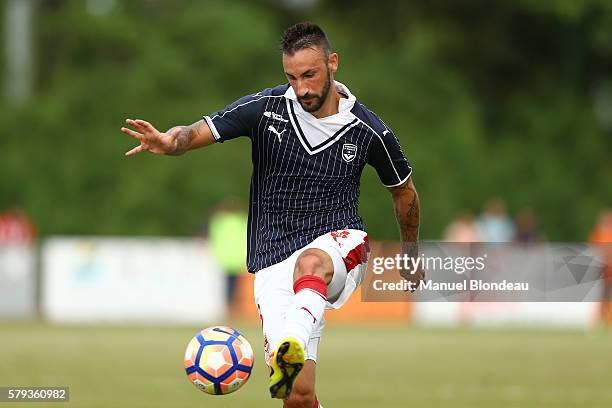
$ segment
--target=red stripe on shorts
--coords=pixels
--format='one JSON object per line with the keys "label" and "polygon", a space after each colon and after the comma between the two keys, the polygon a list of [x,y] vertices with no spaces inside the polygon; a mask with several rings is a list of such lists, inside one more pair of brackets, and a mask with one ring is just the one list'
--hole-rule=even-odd
{"label": "red stripe on shorts", "polygon": [[357,266],[366,262],[369,251],[368,236],[364,236],[364,242],[359,244],[348,252],[347,256],[343,258],[346,268],[347,272],[349,272]]}

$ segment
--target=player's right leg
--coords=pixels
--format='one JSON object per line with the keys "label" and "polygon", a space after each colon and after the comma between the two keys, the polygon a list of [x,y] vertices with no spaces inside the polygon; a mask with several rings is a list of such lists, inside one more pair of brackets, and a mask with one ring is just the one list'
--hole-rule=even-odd
{"label": "player's right leg", "polygon": [[[255,278],[255,300],[259,309],[263,327],[266,361],[270,368],[270,389],[272,397],[285,399],[290,396],[294,382],[299,378],[298,371],[305,365],[304,360],[316,360],[316,348],[324,324],[323,311],[325,300],[329,300],[328,307],[339,308],[348,298],[361,281],[363,271],[367,265],[368,250],[366,233],[358,230],[343,230],[323,235],[284,261],[257,272]],[[316,274],[319,279],[311,278],[312,273],[301,273],[296,279],[294,272],[308,269],[308,263],[315,269],[321,265],[333,271],[330,282],[328,274]],[[304,266],[298,260],[309,261],[320,258],[320,253],[326,254],[321,262],[303,262]],[[305,295],[312,294],[317,303],[304,299]],[[317,296],[323,297],[323,305],[318,302]]]}
{"label": "player's right leg", "polygon": [[292,287],[292,274],[288,272],[293,264],[293,260],[287,260],[257,272],[255,278],[255,297],[262,324],[266,361],[270,371],[270,392],[272,397],[284,399],[288,396],[298,375],[304,364],[306,354],[303,345],[296,339],[284,338],[282,331],[285,324],[286,313],[294,293]]}
{"label": "player's right leg", "polygon": [[305,364],[305,352],[301,341],[293,337],[287,337],[282,339],[272,354],[269,366],[270,373],[269,384],[270,393],[272,398],[287,399],[292,392],[293,386]]}
{"label": "player's right leg", "polygon": [[334,272],[334,263],[327,251],[319,248],[306,248],[298,253],[293,268],[293,295],[285,317],[285,321],[280,342],[273,352],[273,357],[270,364],[270,393],[273,398],[287,399],[291,393],[294,382],[303,366],[305,361],[305,350],[315,329],[322,320],[327,299],[327,285],[331,282]]}

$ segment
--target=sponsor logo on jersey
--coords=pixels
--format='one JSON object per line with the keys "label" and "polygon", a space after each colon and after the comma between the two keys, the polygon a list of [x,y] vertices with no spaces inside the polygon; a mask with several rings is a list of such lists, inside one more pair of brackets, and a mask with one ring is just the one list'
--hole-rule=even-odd
{"label": "sponsor logo on jersey", "polygon": [[356,153],[357,147],[355,144],[345,143],[343,146],[342,153],[342,157],[345,162],[350,162],[354,160],[356,156]]}
{"label": "sponsor logo on jersey", "polygon": [[265,116],[272,119],[286,123],[288,122],[288,120],[283,118],[283,116],[274,112],[266,111],[264,112],[264,116]]}
{"label": "sponsor logo on jersey", "polygon": [[270,125],[269,127],[268,125],[268,130],[277,135],[280,143],[281,139],[281,136],[284,131],[286,131],[286,129],[284,129],[280,132],[278,132],[278,131],[274,126]]}

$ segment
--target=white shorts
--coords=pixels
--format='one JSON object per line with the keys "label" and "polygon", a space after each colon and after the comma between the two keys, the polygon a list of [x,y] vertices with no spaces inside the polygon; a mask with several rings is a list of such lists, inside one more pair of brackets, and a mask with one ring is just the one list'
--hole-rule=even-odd
{"label": "white shorts", "polygon": [[[332,280],[328,286],[326,309],[339,309],[346,301],[363,280],[370,254],[367,235],[364,231],[350,229],[333,231],[319,237],[303,248],[295,252],[288,258],[276,264],[256,272],[254,284],[254,297],[259,313],[262,324],[266,362],[269,362],[271,352],[280,342],[285,323],[285,315],[294,295],[293,286],[293,277],[295,264],[298,257],[305,249],[315,248],[323,250],[331,257],[334,267],[334,272]],[[325,322],[324,317],[315,327],[306,348],[306,358],[316,362],[318,346]]]}

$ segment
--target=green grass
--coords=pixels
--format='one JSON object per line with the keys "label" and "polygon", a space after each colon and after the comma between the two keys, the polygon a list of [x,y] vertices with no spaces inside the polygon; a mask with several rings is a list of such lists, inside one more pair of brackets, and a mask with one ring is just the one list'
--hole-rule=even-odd
{"label": "green grass", "polygon": [[[325,408],[458,407],[612,407],[612,336],[603,332],[541,331],[432,330],[393,326],[365,327],[328,325],[320,347],[317,380],[318,393]],[[0,323],[0,385],[70,386],[71,403],[54,403],[51,407],[280,407],[266,395],[267,372],[261,351],[262,337],[259,327],[237,323],[233,324],[245,333],[257,352],[255,368],[249,383],[241,390],[229,396],[210,396],[202,393],[188,382],[182,367],[182,354],[188,341],[199,328],[59,327],[33,323]],[[17,407],[40,407],[44,404],[21,404]],[[9,407],[8,403],[0,403],[0,408]]]}

